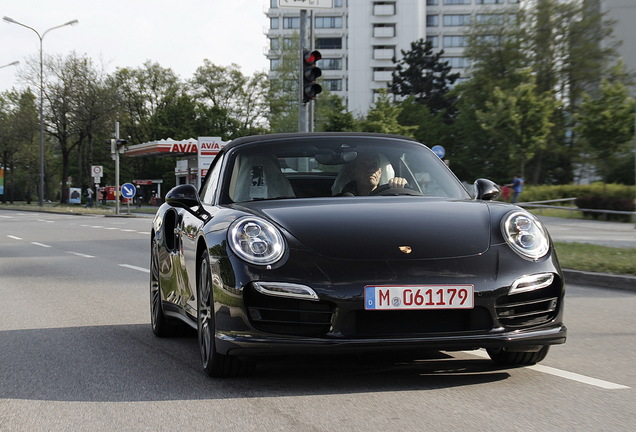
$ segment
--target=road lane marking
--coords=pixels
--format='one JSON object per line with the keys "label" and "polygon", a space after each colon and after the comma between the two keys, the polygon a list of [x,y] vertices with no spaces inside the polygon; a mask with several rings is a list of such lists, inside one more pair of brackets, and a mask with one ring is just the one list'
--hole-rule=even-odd
{"label": "road lane marking", "polygon": [[119,266],[142,272],[146,273],[150,273],[150,270],[145,268],[140,267],[126,264],[119,264]]}
{"label": "road lane marking", "polygon": [[629,389],[630,387],[598,379],[567,371],[562,370],[547,366],[537,364],[529,367],[529,368],[537,371],[572,380],[606,389],[610,390],[625,389]]}
{"label": "road lane marking", "polygon": [[89,258],[95,258],[95,256],[90,255],[77,252],[70,251],[66,251],[66,253],[71,254],[82,257]]}
{"label": "road lane marking", "polygon": [[4,215],[0,215],[0,218],[12,219],[14,217]]}
{"label": "road lane marking", "polygon": [[31,242],[31,244],[47,248],[53,247],[52,246],[37,242]]}
{"label": "road lane marking", "polygon": [[[559,377],[568,379],[582,383],[610,390],[629,389],[630,387],[602,380],[571,372],[543,365],[535,364],[536,365],[524,367],[525,369],[529,369]],[[464,353],[484,358],[490,358],[486,352],[481,350],[477,351],[463,351]]]}
{"label": "road lane marking", "polygon": [[11,235],[7,235],[7,237],[17,240],[22,240],[22,238],[15,236]]}

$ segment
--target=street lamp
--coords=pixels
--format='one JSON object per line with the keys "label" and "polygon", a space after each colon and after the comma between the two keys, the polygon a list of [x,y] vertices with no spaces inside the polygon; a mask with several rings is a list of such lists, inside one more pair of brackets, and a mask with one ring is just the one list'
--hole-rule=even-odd
{"label": "street lamp", "polygon": [[14,61],[14,62],[1,66],[0,65],[0,69],[11,66],[17,65],[21,62],[17,61]]}
{"label": "street lamp", "polygon": [[44,134],[43,111],[43,51],[42,42],[47,33],[55,29],[67,26],[71,26],[80,23],[77,19],[72,20],[60,25],[48,29],[41,34],[33,28],[4,15],[3,21],[21,26],[31,30],[35,32],[39,39],[40,43],[39,55],[40,59],[40,104],[39,108],[40,126],[40,171],[39,175],[40,179],[39,186],[39,206],[43,208],[44,190]]}

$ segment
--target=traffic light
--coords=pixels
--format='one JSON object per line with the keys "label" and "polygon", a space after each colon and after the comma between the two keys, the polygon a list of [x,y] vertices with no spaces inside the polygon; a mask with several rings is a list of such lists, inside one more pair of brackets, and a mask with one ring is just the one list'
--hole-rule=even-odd
{"label": "traffic light", "polygon": [[303,68],[302,72],[303,84],[303,102],[306,103],[315,99],[316,95],[322,92],[322,87],[318,84],[315,83],[316,79],[322,75],[321,68],[316,67],[315,63],[322,58],[320,51],[305,51],[303,54]]}

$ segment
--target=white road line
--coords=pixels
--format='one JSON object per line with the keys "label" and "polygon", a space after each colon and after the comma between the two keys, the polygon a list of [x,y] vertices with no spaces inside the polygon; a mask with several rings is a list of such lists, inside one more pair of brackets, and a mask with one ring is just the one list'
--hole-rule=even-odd
{"label": "white road line", "polygon": [[89,258],[95,258],[95,256],[90,255],[77,252],[70,251],[66,251],[66,253],[71,254],[82,257]]}
{"label": "white road line", "polygon": [[22,240],[22,238],[15,236],[11,235],[7,235],[7,237],[17,240]]}
{"label": "white road line", "polygon": [[12,219],[14,217],[4,215],[0,215],[0,218]]}
{"label": "white road line", "polygon": [[[547,366],[536,364],[525,368],[548,374],[590,385],[610,390],[625,389],[629,389],[630,387],[598,379],[575,373]],[[488,354],[481,350],[476,351],[463,351],[464,353],[484,358],[489,358]]]}
{"label": "white road line", "polygon": [[142,272],[146,273],[150,273],[150,270],[145,268],[135,266],[126,264],[119,264],[119,266]]}
{"label": "white road line", "polygon": [[40,222],[51,223],[55,222],[51,220],[38,219],[37,221]]}
{"label": "white road line", "polygon": [[37,242],[31,242],[31,244],[47,248],[53,247],[52,246],[44,244]]}

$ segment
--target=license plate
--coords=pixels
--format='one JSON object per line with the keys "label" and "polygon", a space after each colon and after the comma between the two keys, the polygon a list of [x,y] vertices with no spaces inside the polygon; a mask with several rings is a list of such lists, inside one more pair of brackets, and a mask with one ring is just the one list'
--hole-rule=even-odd
{"label": "license plate", "polygon": [[428,285],[394,286],[381,285],[383,286],[365,286],[365,310],[408,310],[431,309],[473,309],[473,295],[474,289],[473,285]]}

